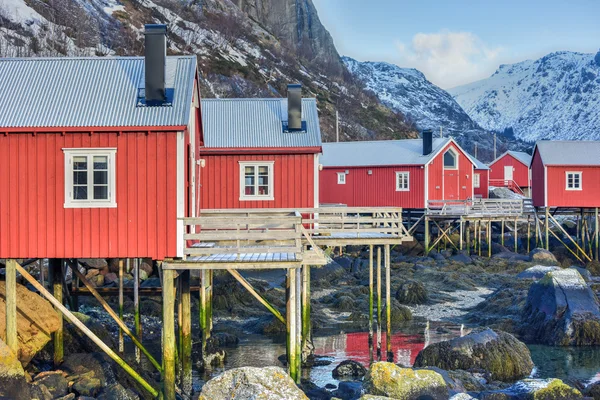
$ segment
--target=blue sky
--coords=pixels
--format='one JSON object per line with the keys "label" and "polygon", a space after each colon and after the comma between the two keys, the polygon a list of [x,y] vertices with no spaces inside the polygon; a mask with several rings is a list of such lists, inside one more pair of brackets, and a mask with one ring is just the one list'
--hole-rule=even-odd
{"label": "blue sky", "polygon": [[552,51],[565,50],[594,53],[600,49],[600,0],[519,0],[409,0],[313,0],[322,22],[332,35],[339,52],[362,61],[387,61],[401,66],[418,68],[433,82],[445,89],[485,78],[493,73],[500,64],[538,58]]}

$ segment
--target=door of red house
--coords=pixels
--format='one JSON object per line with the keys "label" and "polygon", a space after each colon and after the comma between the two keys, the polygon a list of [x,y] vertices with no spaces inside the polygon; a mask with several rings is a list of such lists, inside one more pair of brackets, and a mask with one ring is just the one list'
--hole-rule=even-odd
{"label": "door of red house", "polygon": [[443,195],[445,200],[455,200],[459,199],[459,188],[458,171],[447,171],[444,175],[444,191]]}

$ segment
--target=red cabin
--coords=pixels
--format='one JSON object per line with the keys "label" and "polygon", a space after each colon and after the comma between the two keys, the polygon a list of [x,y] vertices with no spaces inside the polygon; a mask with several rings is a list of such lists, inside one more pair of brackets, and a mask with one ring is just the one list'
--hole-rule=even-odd
{"label": "red cabin", "polygon": [[511,151],[507,151],[490,164],[490,172],[489,176],[490,182],[490,186],[501,187],[506,187],[519,194],[530,195],[531,179],[529,166],[531,162],[531,156],[525,152]]}
{"label": "red cabin", "polygon": [[426,208],[428,200],[465,200],[474,197],[473,185],[474,161],[452,138],[431,138],[431,133],[424,132],[424,140],[418,139],[387,141],[323,143],[322,170],[320,177],[320,199],[322,204],[342,204],[352,207],[365,207],[388,206],[416,209]]}
{"label": "red cabin", "polygon": [[282,209],[319,207],[318,179],[319,154],[322,150],[316,99],[302,99],[299,84],[290,88],[289,99],[202,99],[203,139],[200,150],[200,208],[207,209],[276,208]]}
{"label": "red cabin", "polygon": [[532,198],[534,206],[543,207],[600,207],[600,141],[538,141],[534,149],[531,165],[532,183]]}
{"label": "red cabin", "polygon": [[477,198],[481,198],[485,199],[489,198],[489,179],[490,169],[487,165],[475,158],[476,157],[471,156],[475,163],[473,179],[474,197]]}
{"label": "red cabin", "polygon": [[0,59],[0,159],[4,160],[0,174],[0,258],[150,258],[183,257],[183,225],[177,217],[193,216],[194,193],[192,186],[196,155],[193,150],[199,139],[199,99],[196,58],[192,56],[166,57],[166,29],[154,25],[154,31],[147,30],[146,35],[153,35],[153,57],[55,58]]}

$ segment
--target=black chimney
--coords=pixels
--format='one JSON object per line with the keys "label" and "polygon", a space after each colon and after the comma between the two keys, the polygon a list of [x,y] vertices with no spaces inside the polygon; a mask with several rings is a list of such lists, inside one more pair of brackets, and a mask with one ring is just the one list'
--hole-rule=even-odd
{"label": "black chimney", "polygon": [[432,144],[433,138],[433,134],[432,130],[425,130],[422,132],[423,148],[423,155],[428,155],[432,153],[432,148],[433,142]]}
{"label": "black chimney", "polygon": [[288,84],[288,131],[298,131],[302,130],[302,88],[300,84]]}
{"label": "black chimney", "polygon": [[166,37],[167,29],[166,25],[158,24],[147,24],[145,27],[145,99],[147,105],[162,105],[166,100],[165,79],[166,61]]}

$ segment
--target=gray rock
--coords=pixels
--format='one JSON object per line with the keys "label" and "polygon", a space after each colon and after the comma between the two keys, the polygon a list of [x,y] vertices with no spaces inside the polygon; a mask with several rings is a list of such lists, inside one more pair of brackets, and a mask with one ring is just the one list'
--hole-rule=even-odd
{"label": "gray rock", "polygon": [[339,383],[338,388],[331,394],[335,397],[342,399],[356,399],[360,397],[362,392],[362,383],[360,382],[343,381]]}
{"label": "gray rock", "polygon": [[588,269],[577,266],[571,266],[568,268],[577,270],[582,277],[586,282],[588,282],[592,279],[592,275]]}
{"label": "gray rock", "polygon": [[17,357],[4,342],[5,341],[0,340],[0,398],[6,397],[18,400],[28,400],[32,398],[25,377],[25,373],[22,366]]}
{"label": "gray rock", "polygon": [[558,262],[556,258],[550,251],[540,248],[536,248],[529,253],[530,261],[546,265],[558,265]]}
{"label": "gray rock", "polygon": [[530,279],[537,280],[542,278],[549,272],[561,270],[561,268],[557,266],[547,266],[537,265],[523,271],[517,275],[517,278],[522,279]]}
{"label": "gray rock", "polygon": [[493,255],[492,258],[499,259],[503,259],[511,261],[525,261],[525,262],[530,260],[530,256],[511,252],[509,251],[503,251],[505,252],[500,252]]}
{"label": "gray rock", "polygon": [[125,388],[121,385],[117,383],[109,386],[103,389],[102,394],[97,397],[97,400],[139,400],[139,396],[131,390]]}
{"label": "gray rock", "polygon": [[140,285],[140,287],[161,287],[161,285],[160,278],[156,277],[152,277],[143,281]]}
{"label": "gray rock", "polygon": [[399,303],[412,305],[417,304],[422,304],[426,302],[428,298],[427,291],[423,283],[416,281],[409,281],[402,284],[398,289],[395,296]]}
{"label": "gray rock", "polygon": [[51,394],[53,398],[65,396],[68,392],[68,383],[61,371],[57,371],[49,373],[44,373],[41,378],[35,377],[34,385],[40,386],[42,385],[46,387]]}
{"label": "gray rock", "polygon": [[579,391],[567,385],[558,379],[525,379],[514,384],[506,389],[485,393],[481,399],[496,399],[501,398],[500,395],[505,395],[504,398],[513,399],[541,399],[564,400],[575,400],[583,397]]}
{"label": "gray rock", "polygon": [[358,378],[362,377],[367,373],[367,369],[360,363],[352,360],[346,360],[341,362],[338,366],[336,366],[332,372],[332,376],[335,378]]}
{"label": "gray rock", "polygon": [[473,262],[472,261],[471,257],[463,253],[461,253],[450,257],[450,261],[465,263],[465,264],[469,264]]}

